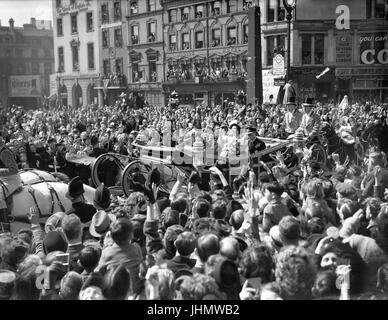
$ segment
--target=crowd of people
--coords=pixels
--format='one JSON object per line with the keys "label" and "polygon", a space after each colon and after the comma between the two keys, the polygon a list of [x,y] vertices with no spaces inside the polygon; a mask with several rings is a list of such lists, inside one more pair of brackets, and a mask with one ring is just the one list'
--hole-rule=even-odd
{"label": "crowd of people", "polygon": [[[311,98],[299,105],[292,95],[279,105],[248,105],[241,91],[234,101],[224,101],[222,105],[191,108],[172,105],[162,107],[146,105],[142,110],[128,109],[121,99],[113,106],[85,106],[77,110],[70,107],[26,111],[15,106],[5,114],[7,121],[3,128],[2,138],[14,152],[20,169],[29,168],[63,172],[71,178],[67,195],[74,205],[71,211],[52,214],[44,225],[40,225],[37,210],[32,208],[29,218],[32,228],[20,230],[17,234],[2,233],[0,237],[0,299],[85,300],[206,300],[386,299],[388,295],[388,188],[386,103],[349,103],[346,96],[340,105],[315,103]],[[85,203],[83,183],[90,183],[90,169],[73,163],[72,159],[85,156],[96,157],[109,151],[137,158],[139,149],[131,144],[135,141],[148,146],[177,146],[202,139],[205,148],[212,144],[227,158],[242,146],[241,141],[246,141],[249,154],[264,150],[266,146],[259,137],[284,138],[293,135],[311,142],[324,131],[327,126],[347,145],[352,146],[351,137],[368,145],[364,161],[356,163],[352,147],[346,147],[346,162],[336,153],[332,154],[330,167],[308,158],[308,149],[301,149],[305,156],[295,169],[290,170],[283,155],[277,153],[275,166],[269,168],[264,161],[265,176],[252,169],[250,160],[247,172],[231,181],[222,169],[225,163],[216,162],[209,168],[194,166],[190,176],[179,175],[169,194],[160,191],[161,172],[154,168],[144,181],[133,179],[131,194],[125,199],[113,195],[104,184],[97,186],[93,204]]]}

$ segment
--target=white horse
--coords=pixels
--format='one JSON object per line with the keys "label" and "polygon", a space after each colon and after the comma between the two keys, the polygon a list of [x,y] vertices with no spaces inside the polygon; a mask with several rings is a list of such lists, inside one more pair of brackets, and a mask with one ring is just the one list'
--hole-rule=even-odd
{"label": "white horse", "polygon": [[[28,220],[28,216],[31,207],[35,207],[39,214],[41,224],[45,222],[48,217],[54,213],[61,211],[66,211],[70,209],[72,205],[70,200],[64,197],[68,190],[68,184],[61,181],[54,175],[47,172],[36,170],[20,171],[22,183],[22,187],[12,195],[12,201],[9,201],[11,233],[16,234],[21,228],[29,228],[30,224]],[[84,185],[84,196],[87,203],[93,203],[95,189],[87,185]]]}

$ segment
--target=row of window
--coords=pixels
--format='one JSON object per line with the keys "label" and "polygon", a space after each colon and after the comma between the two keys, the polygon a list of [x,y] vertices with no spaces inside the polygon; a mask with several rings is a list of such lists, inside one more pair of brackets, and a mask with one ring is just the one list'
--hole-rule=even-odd
{"label": "row of window", "polygon": [[[188,6],[177,9],[172,9],[168,11],[168,22],[175,22],[184,21],[192,19],[199,19],[205,17],[209,17],[236,12],[239,10],[238,5],[239,1],[235,0],[226,0],[226,9],[224,13],[223,10],[222,1],[212,1],[207,7],[205,4],[201,4],[194,6],[194,11]],[[242,0],[242,10],[247,10],[252,4],[253,0]],[[180,14],[178,17],[178,13]]]}
{"label": "row of window", "polygon": [[[109,23],[110,19],[109,12],[109,7],[108,3],[105,3],[101,5],[101,18],[102,24],[104,24]],[[120,1],[116,1],[114,2],[113,11],[113,21],[117,21],[122,19],[122,11]],[[137,0],[129,0],[128,2],[130,15],[138,14],[139,13],[138,2]],[[156,11],[156,6],[157,0],[147,0],[146,3],[146,12]]]}
{"label": "row of window", "polygon": [[[94,30],[93,17],[93,12],[86,12],[86,31],[89,32],[93,32]],[[78,32],[78,14],[72,14],[70,17],[71,21],[71,25],[70,23],[71,29],[71,34],[79,33]],[[57,21],[57,37],[62,36],[64,35],[63,28],[63,22],[62,18],[58,18]]]}
{"label": "row of window", "polygon": [[[204,31],[196,31],[194,35],[194,46],[191,45],[190,36],[189,31],[181,33],[180,50],[186,50],[194,48],[197,49],[205,47],[204,38]],[[209,47],[216,47],[223,46],[222,35],[220,26],[212,29],[211,34],[211,38],[209,42]],[[237,31],[236,26],[232,26],[227,28],[226,37],[226,41],[225,45],[229,46],[232,45],[238,44]],[[178,50],[177,36],[174,34],[169,36],[169,50],[172,51]],[[243,38],[241,42],[244,44],[248,43],[248,25],[243,25]]]}
{"label": "row of window", "polygon": [[[156,22],[151,22],[147,23],[147,42],[150,43],[154,42],[157,40],[156,33]],[[130,27],[131,33],[131,44],[134,45],[139,44],[139,25],[134,25]],[[117,47],[122,47],[123,43],[122,33],[122,29],[117,27],[114,31],[114,46]],[[102,31],[102,40],[103,48],[107,48],[110,47],[110,43],[109,30],[107,29]]]}
{"label": "row of window", "polygon": [[[79,46],[77,45],[71,45],[72,59],[72,63],[73,71],[78,71],[80,70],[79,61]],[[95,69],[95,63],[94,44],[92,43],[88,43],[87,46],[88,65],[88,69],[91,70]],[[64,47],[58,47],[58,72],[64,72],[65,68]]]}
{"label": "row of window", "polygon": [[[307,34],[301,36],[302,44],[301,56],[302,58],[302,65],[324,65],[324,34]],[[285,51],[285,44],[286,36],[282,35],[278,36],[270,36],[266,37],[267,51],[266,62],[267,66],[271,66],[275,51]]]}

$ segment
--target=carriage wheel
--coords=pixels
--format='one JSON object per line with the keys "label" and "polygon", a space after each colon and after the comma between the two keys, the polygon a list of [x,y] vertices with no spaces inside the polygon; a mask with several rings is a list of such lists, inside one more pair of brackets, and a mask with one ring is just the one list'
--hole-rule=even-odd
{"label": "carriage wheel", "polygon": [[317,143],[315,143],[314,145],[313,143],[312,153],[310,159],[321,163],[324,166],[326,166],[327,160],[327,154],[325,148],[321,145]]}
{"label": "carriage wheel", "polygon": [[143,183],[147,180],[148,175],[155,166],[160,173],[161,177],[161,182],[158,187],[160,191],[169,194],[171,191],[174,184],[176,183],[178,174],[182,172],[188,177],[188,173],[182,170],[175,166],[153,163],[147,164],[139,160],[135,160],[126,166],[123,172],[121,183],[123,188],[124,194],[128,197],[133,187],[131,178],[134,173],[140,173],[142,177],[140,182]]}
{"label": "carriage wheel", "polygon": [[123,171],[121,183],[124,193],[128,198],[131,189],[132,190],[133,189],[131,180],[131,176],[135,173],[140,173],[143,177],[145,182],[147,178],[147,174],[152,170],[150,165],[145,164],[143,163],[139,160],[135,160],[126,166]]}
{"label": "carriage wheel", "polygon": [[[100,177],[99,178],[100,172],[101,167],[100,169],[101,164],[105,161],[112,160],[116,164],[119,169],[119,175],[121,171],[122,172],[124,165],[116,155],[112,153],[108,153],[101,155],[96,159],[92,165],[91,172],[91,178],[94,186],[96,187],[100,185],[102,181]],[[109,187],[111,186],[106,186]]]}

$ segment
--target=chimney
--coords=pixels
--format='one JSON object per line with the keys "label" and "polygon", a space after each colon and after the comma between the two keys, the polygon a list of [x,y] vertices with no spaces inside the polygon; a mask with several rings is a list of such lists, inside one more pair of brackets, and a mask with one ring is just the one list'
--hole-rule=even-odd
{"label": "chimney", "polygon": [[14,22],[13,18],[10,18],[9,21],[9,27],[11,32],[14,32]]}
{"label": "chimney", "polygon": [[36,19],[35,18],[31,18],[30,20],[30,24],[35,27],[36,25]]}

